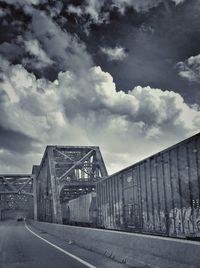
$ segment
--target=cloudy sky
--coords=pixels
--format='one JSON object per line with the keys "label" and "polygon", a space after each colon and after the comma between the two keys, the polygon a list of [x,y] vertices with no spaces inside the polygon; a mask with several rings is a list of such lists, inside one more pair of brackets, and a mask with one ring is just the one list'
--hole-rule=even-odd
{"label": "cloudy sky", "polygon": [[42,155],[47,144],[69,145],[99,145],[110,174],[118,170],[198,132],[200,127],[200,0],[51,0],[0,0],[0,8],[0,118],[0,173],[31,172],[32,165],[40,163]]}

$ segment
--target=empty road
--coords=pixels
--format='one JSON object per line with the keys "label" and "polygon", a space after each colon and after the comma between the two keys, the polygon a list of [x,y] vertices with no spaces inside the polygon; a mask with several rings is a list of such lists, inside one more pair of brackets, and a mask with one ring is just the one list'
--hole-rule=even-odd
{"label": "empty road", "polygon": [[[84,250],[80,248],[77,248],[69,243],[61,241],[57,241],[56,238],[51,237],[47,240],[51,242],[51,243],[60,247],[65,251],[76,256],[77,260],[63,252],[42,240],[27,229],[24,222],[8,221],[0,222],[0,267],[3,268],[71,268],[100,267],[104,268],[108,267],[112,268],[120,268],[126,266],[115,262],[105,257],[95,253]],[[39,233],[32,229],[36,234],[43,237],[43,239],[48,239],[41,233]]]}

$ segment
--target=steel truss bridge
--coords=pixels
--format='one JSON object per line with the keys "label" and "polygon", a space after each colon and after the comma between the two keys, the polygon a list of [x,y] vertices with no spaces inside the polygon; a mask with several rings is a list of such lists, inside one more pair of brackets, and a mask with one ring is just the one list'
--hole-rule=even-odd
{"label": "steel truss bridge", "polygon": [[62,205],[70,200],[93,191],[95,191],[95,183],[108,175],[99,147],[89,146],[47,146],[40,164],[39,166],[33,165],[32,174],[0,174],[0,220],[11,218],[15,218],[22,214],[25,217],[56,223],[62,223]]}

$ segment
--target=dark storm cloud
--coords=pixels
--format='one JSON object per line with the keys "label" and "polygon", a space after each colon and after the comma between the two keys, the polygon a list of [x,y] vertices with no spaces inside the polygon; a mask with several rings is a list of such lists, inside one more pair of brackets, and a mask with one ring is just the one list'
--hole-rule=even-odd
{"label": "dark storm cloud", "polygon": [[26,135],[21,132],[4,128],[5,127],[0,126],[0,149],[4,149],[13,152],[23,153],[27,153],[31,150],[35,150],[35,148],[34,148],[37,143],[38,142],[34,139]]}
{"label": "dark storm cloud", "polygon": [[10,14],[9,10],[8,10],[1,8],[0,9],[0,19],[4,18],[5,17]]}
{"label": "dark storm cloud", "polygon": [[[123,87],[127,90],[137,85],[156,87],[164,89],[172,89],[180,93],[187,101],[192,102],[196,101],[196,94],[199,95],[199,89],[194,85],[189,84],[180,77],[175,67],[177,62],[187,60],[190,56],[199,54],[200,50],[200,2],[196,0],[186,1],[181,5],[176,6],[172,3],[168,2],[167,6],[162,4],[146,13],[138,13],[132,10],[127,11],[124,17],[114,13],[109,24],[103,25],[93,26],[91,30],[91,37],[88,43],[91,53],[93,53],[96,64],[102,65],[103,69],[112,74],[119,89]],[[121,46],[127,49],[129,57],[127,57],[125,64],[115,63],[109,62],[103,57],[101,53],[97,53],[96,47],[99,47],[99,52],[102,46],[112,47],[115,46]],[[193,89],[193,94],[191,94],[190,89]]]}
{"label": "dark storm cloud", "polygon": [[22,51],[23,51],[21,47],[18,45],[17,45],[14,43],[2,42],[4,43],[0,44],[0,54],[5,55],[3,56],[10,60],[12,60],[10,61],[14,60],[21,55],[22,55]]}
{"label": "dark storm cloud", "polygon": [[[58,64],[49,66],[41,63],[37,57],[29,55],[22,42],[20,49],[23,49],[23,57],[16,59],[17,63],[22,63],[29,71],[33,71],[38,76],[44,76],[49,79],[55,79],[59,71],[68,69],[75,70],[85,68],[85,63],[92,67],[93,60],[105,70],[112,74],[117,85],[118,90],[122,88],[126,90],[130,89],[137,85],[157,87],[159,88],[176,90],[184,96],[189,101],[193,102],[193,97],[188,95],[188,84],[180,78],[175,67],[177,62],[183,61],[191,56],[199,53],[200,35],[199,23],[200,25],[199,6],[198,1],[192,0],[192,2],[175,0],[166,1],[158,0],[142,0],[110,1],[110,5],[105,1],[93,1],[87,0],[75,5],[72,1],[68,3],[61,1],[49,3],[37,0],[27,1],[18,0],[7,2],[18,5],[17,11],[12,9],[12,15],[19,19],[13,20],[10,27],[11,17],[7,26],[14,39],[21,35],[25,41],[29,41],[37,39],[41,44],[45,53],[54,61]],[[112,49],[118,47],[123,48],[128,56],[125,64],[109,61],[107,57],[101,53],[102,49]],[[103,18],[102,12],[109,13],[109,20],[106,24],[94,25],[98,23],[98,18]],[[81,7],[81,12],[74,15],[73,19],[67,11],[72,5],[78,11]],[[27,4],[31,10],[30,14],[25,13],[23,8],[20,15],[19,7],[23,1],[25,7]],[[92,21],[89,37],[85,32],[83,27],[87,27]],[[10,54],[8,48],[8,41],[6,51],[7,55],[13,55],[13,49],[10,43]],[[91,21],[90,17],[85,16],[87,12],[95,19]],[[67,20],[63,26],[61,22],[61,18]],[[80,38],[84,41],[86,45],[82,42],[77,42]],[[198,89],[193,86],[195,93]],[[88,55],[87,49],[92,56]],[[43,12],[38,11],[42,8]],[[20,17],[22,25],[20,26]],[[50,19],[54,16],[54,20]]]}
{"label": "dark storm cloud", "polygon": [[89,23],[93,23],[98,24],[108,23],[110,19],[110,15],[112,11],[116,11],[120,14],[123,15],[125,14],[127,9],[133,9],[137,12],[147,12],[151,9],[157,7],[161,4],[165,5],[168,9],[168,4],[170,3],[174,5],[178,5],[186,1],[184,0],[141,0],[111,0],[107,1],[103,0],[100,1],[96,0],[86,0],[81,2],[81,4],[73,3],[69,4],[67,9],[69,13],[71,13],[77,16],[78,17],[84,18],[85,16],[90,18],[89,19]]}

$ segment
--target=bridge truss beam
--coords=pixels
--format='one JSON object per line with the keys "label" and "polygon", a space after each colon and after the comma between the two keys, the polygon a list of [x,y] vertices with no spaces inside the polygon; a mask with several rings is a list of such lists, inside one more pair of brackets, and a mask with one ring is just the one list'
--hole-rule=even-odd
{"label": "bridge truss beam", "polygon": [[84,194],[94,191],[96,182],[107,176],[108,176],[107,172],[99,147],[87,146],[83,146],[79,147],[75,146],[47,146],[47,147],[40,165],[35,173],[36,179],[37,211],[37,216],[38,220],[60,223],[62,222],[62,217],[61,204]]}

